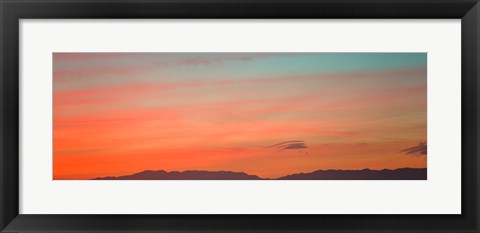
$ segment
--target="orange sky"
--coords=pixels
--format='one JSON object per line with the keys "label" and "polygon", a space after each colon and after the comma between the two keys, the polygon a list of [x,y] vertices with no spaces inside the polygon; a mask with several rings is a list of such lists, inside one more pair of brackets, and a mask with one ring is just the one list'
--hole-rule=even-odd
{"label": "orange sky", "polygon": [[[293,173],[310,172],[321,169],[375,169],[411,167],[426,167],[426,155],[408,155],[401,150],[426,142],[426,91],[426,54],[420,53],[358,54],[296,53],[91,53],[55,53],[53,57],[54,105],[54,155],[53,179],[89,179],[97,177],[125,175],[147,170],[181,171],[185,170],[238,171],[266,178],[275,178]],[[288,141],[299,141],[284,144],[291,147],[270,147],[275,144]]]}

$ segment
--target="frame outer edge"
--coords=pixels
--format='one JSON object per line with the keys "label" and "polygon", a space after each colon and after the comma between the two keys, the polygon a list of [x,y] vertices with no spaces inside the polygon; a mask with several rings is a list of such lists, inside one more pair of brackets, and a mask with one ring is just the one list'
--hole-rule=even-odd
{"label": "frame outer edge", "polygon": [[[5,198],[4,198],[6,190],[4,179],[5,179],[4,170],[5,163],[4,160],[4,139],[3,141],[4,135],[4,123],[3,119],[4,113],[3,115],[4,109],[3,102],[4,100],[2,92],[3,92],[4,84],[3,86],[4,78],[3,59],[4,53],[0,52],[0,168],[1,166],[0,175],[0,205],[4,207]],[[4,51],[3,50],[4,44],[3,36],[4,38],[4,29],[6,25],[4,23],[4,1],[0,0],[0,51]],[[6,208],[0,208],[0,232],[4,229],[9,221],[6,216]]]}
{"label": "frame outer edge", "polygon": [[[0,170],[0,232],[4,232],[7,225],[18,216],[18,179],[14,181],[11,180],[18,177],[18,174],[13,174],[19,168],[8,168],[19,165],[10,163],[18,160],[9,159],[6,155],[18,151],[18,145],[11,145],[12,142],[18,142],[18,130],[16,135],[12,129],[19,126],[18,117],[18,95],[16,100],[12,97],[15,93],[18,94],[18,90],[10,90],[14,87],[19,87],[13,85],[16,78],[18,82],[18,70],[10,65],[17,63],[19,58],[18,41],[19,37],[18,32],[18,27],[14,30],[11,24],[13,20],[18,21],[18,15],[13,12],[8,11],[10,4],[15,12],[19,8],[13,7],[12,1],[6,0],[0,0]],[[462,44],[462,53],[466,51],[470,59],[468,74],[474,76],[476,80],[472,80],[474,85],[470,90],[475,89],[470,98],[476,98],[466,107],[472,107],[472,103],[479,104],[479,99],[480,83],[479,79],[480,37],[480,6],[478,2],[464,17],[464,19],[469,19],[471,24],[475,26],[475,31],[468,34],[474,37],[468,43],[470,50],[464,49]],[[476,125],[473,130],[475,136],[476,144],[474,148],[476,157],[469,161],[476,167],[476,176],[474,180],[470,180],[468,184],[473,184],[477,186],[472,188],[476,196],[475,203],[467,203],[475,207],[475,222],[472,231],[466,232],[479,232],[479,215],[480,203],[477,195],[480,194],[480,187],[479,182],[480,178],[480,160],[478,157],[478,149],[480,144],[478,137],[480,130],[480,108],[476,105],[475,110],[474,117],[468,119],[473,120]],[[6,61],[5,56],[16,50],[16,61],[12,60]],[[17,46],[5,47],[6,44],[12,45],[11,40],[17,40]],[[12,32],[17,35],[6,36]],[[15,186],[17,190],[11,190]],[[25,3],[29,1],[18,1]],[[11,119],[16,116],[18,119]],[[464,70],[462,61],[462,71]]]}
{"label": "frame outer edge", "polygon": [[[467,222],[473,221],[471,225],[473,232],[480,232],[480,218],[480,203],[478,199],[480,192],[480,157],[479,155],[480,141],[479,137],[480,133],[480,109],[479,105],[480,101],[480,10],[480,4],[478,1],[462,18],[462,43],[461,47],[462,59],[462,150],[462,156],[469,155],[462,158],[462,191],[468,190],[468,193],[462,193],[462,215],[466,214]],[[475,171],[474,176],[468,177],[466,171],[467,170]],[[476,203],[466,203],[464,199],[471,200]]]}
{"label": "frame outer edge", "polygon": [[479,154],[480,142],[479,136],[480,134],[480,109],[479,105],[480,101],[480,43],[480,4],[478,1],[472,10],[474,14],[475,18],[475,24],[476,36],[474,39],[475,42],[473,43],[476,47],[473,52],[474,53],[474,59],[472,59],[476,64],[471,65],[476,69],[473,71],[477,82],[475,95],[476,105],[477,109],[476,110],[476,138],[477,139],[476,144],[475,159],[476,157],[476,178],[475,182],[477,186],[475,195],[477,198],[475,199],[476,203],[475,217],[476,221],[475,228],[477,232],[480,232],[480,203],[479,199],[480,191],[480,152]]}
{"label": "frame outer edge", "polygon": [[18,69],[15,64],[18,64],[19,59],[18,41],[19,37],[18,30],[18,26],[13,26],[19,19],[17,9],[12,2],[5,0],[0,0],[0,100],[0,196],[0,232],[3,232],[6,228],[19,214],[19,176],[19,162],[19,87]]}
{"label": "frame outer edge", "polygon": [[[4,178],[3,173],[4,169],[3,168],[4,164],[3,157],[3,140],[0,140],[0,164],[1,168],[0,175],[0,205],[4,206],[3,205],[4,198],[3,197],[3,193],[5,189],[3,180]],[[3,2],[4,1],[0,0],[0,51],[3,51],[3,28],[5,27],[3,17],[4,16],[3,11]],[[3,98],[0,94],[0,139],[4,139],[3,130]],[[0,52],[0,90],[3,90],[3,53]],[[0,210],[0,232],[5,228],[4,211],[5,211],[2,207]]]}
{"label": "frame outer edge", "polygon": [[[477,221],[476,223],[476,227],[477,233],[480,229],[480,201],[478,200],[478,196],[480,193],[480,153],[479,155],[480,140],[478,137],[480,133],[480,106],[479,108],[477,104],[477,130],[476,128],[477,134],[477,200],[476,198],[477,204],[476,217]],[[477,87],[477,100],[479,100],[480,92],[480,67],[479,69],[480,63],[480,3],[477,3],[475,7],[476,8],[476,12],[477,20],[476,18],[477,26],[477,31],[476,46],[477,44],[476,53],[476,58],[477,63],[476,67]]]}

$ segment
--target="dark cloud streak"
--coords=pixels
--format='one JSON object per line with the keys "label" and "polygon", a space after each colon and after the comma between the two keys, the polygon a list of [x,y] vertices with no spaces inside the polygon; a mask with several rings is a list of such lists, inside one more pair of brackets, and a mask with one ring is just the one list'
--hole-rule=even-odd
{"label": "dark cloud streak", "polygon": [[305,143],[295,143],[291,144],[287,146],[286,146],[282,149],[306,149],[307,147]]}
{"label": "dark cloud streak", "polygon": [[427,153],[427,143],[425,142],[421,142],[416,146],[407,148],[402,150],[401,152],[405,152],[408,155],[426,155]]}
{"label": "dark cloud streak", "polygon": [[308,148],[305,142],[304,141],[296,140],[289,140],[291,141],[286,141],[267,146],[267,148],[274,148],[280,150],[278,151],[285,150],[297,150],[306,149]]}
{"label": "dark cloud streak", "polygon": [[286,141],[279,143],[268,146],[266,147],[269,148],[281,146],[286,144],[295,143],[304,143],[304,141],[294,140],[290,140],[292,141]]}

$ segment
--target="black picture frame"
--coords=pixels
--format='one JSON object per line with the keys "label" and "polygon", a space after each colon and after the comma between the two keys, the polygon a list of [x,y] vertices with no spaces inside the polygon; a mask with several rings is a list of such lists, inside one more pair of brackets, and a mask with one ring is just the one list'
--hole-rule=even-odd
{"label": "black picture frame", "polygon": [[[429,232],[479,232],[479,161],[478,157],[479,129],[479,102],[480,6],[477,0],[143,0],[139,1],[131,0],[0,0],[1,31],[0,58],[1,81],[0,118],[0,188],[0,232]],[[462,139],[462,215],[456,215],[31,215],[19,214],[19,33],[19,19],[71,19],[73,18],[95,19],[176,18],[198,19],[203,18],[252,18],[291,19],[295,18],[402,19],[433,19],[454,18],[461,19],[462,55],[461,73],[462,79],[461,89]]]}

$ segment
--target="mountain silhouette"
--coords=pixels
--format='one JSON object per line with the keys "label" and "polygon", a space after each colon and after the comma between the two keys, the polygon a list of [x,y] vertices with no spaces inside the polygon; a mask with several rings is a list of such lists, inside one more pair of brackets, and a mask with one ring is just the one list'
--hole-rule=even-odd
{"label": "mountain silhouette", "polygon": [[399,168],[401,169],[391,170],[386,169],[382,170],[372,170],[368,169],[358,170],[320,170],[310,173],[303,173],[290,175],[278,178],[280,180],[427,180],[427,168]]}
{"label": "mountain silhouette", "polygon": [[243,172],[219,171],[201,171],[197,170],[177,171],[168,172],[163,170],[156,170],[158,171],[148,170],[130,175],[120,176],[111,176],[94,178],[93,180],[427,180],[427,168],[401,168],[399,169],[391,170],[387,169],[379,170],[372,170],[368,169],[358,170],[319,170],[309,173],[302,173],[289,175],[274,179],[267,179],[261,178],[255,175],[250,175]]}
{"label": "mountain silhouette", "polygon": [[130,175],[111,177],[113,176],[96,178],[93,180],[260,180],[261,178],[257,176],[248,174],[241,172],[219,171],[191,171],[189,170],[180,172],[176,171],[167,172],[163,170],[159,170],[155,171],[151,170],[147,170],[141,172]]}

